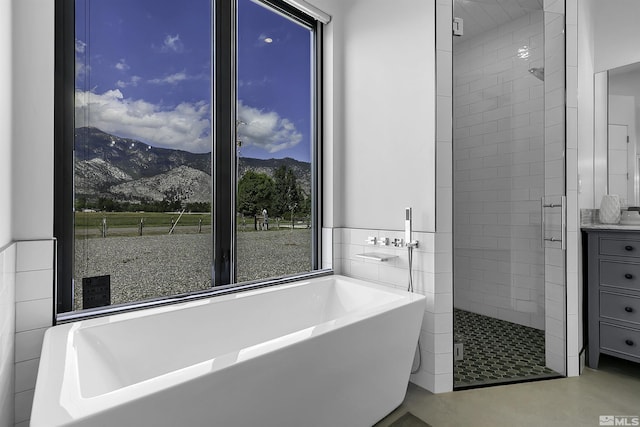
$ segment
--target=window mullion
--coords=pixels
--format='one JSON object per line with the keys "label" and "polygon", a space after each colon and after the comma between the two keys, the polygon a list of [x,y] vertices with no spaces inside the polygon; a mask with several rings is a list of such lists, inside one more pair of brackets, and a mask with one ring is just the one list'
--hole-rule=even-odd
{"label": "window mullion", "polygon": [[213,234],[213,258],[212,277],[214,286],[225,285],[234,282],[235,246],[234,242],[235,200],[235,129],[236,115],[235,108],[236,98],[235,73],[236,63],[236,6],[235,1],[214,1],[214,38],[212,58],[214,58],[213,95],[214,104],[213,113],[214,143],[212,164],[213,187],[212,220]]}
{"label": "window mullion", "polygon": [[54,121],[55,125],[54,134],[55,141],[54,158],[54,235],[57,240],[57,252],[56,267],[58,276],[56,282],[65,284],[56,288],[56,312],[65,312],[73,309],[73,279],[74,239],[73,192],[74,108],[74,70],[75,64],[74,47],[75,43],[74,34],[74,0],[57,0],[55,4],[56,24],[62,31],[56,31],[55,46],[56,57],[55,64],[55,98]]}

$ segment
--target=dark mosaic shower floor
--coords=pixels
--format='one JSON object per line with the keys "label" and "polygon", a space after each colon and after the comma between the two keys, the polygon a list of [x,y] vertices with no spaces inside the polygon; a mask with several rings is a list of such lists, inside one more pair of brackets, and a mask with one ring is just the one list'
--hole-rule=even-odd
{"label": "dark mosaic shower floor", "polygon": [[545,367],[545,347],[544,332],[536,329],[461,310],[454,309],[454,341],[464,343],[463,361],[454,361],[454,388],[461,388],[500,383],[505,383],[560,376],[557,373]]}

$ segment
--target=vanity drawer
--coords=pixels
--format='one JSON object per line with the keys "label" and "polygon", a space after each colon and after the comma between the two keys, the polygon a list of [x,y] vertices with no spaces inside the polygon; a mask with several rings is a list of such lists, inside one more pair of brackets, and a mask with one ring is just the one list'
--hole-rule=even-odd
{"label": "vanity drawer", "polygon": [[600,316],[612,319],[635,323],[640,325],[640,298],[631,296],[601,291],[600,294]]}
{"label": "vanity drawer", "polygon": [[620,240],[612,238],[601,238],[599,244],[600,251],[598,252],[602,255],[633,257],[640,258],[640,242],[633,240]]}
{"label": "vanity drawer", "polygon": [[600,348],[634,357],[640,357],[640,330],[611,325],[603,322],[600,322]]}
{"label": "vanity drawer", "polygon": [[640,290],[640,264],[635,264],[620,262],[606,261],[600,260],[600,284],[634,290]]}

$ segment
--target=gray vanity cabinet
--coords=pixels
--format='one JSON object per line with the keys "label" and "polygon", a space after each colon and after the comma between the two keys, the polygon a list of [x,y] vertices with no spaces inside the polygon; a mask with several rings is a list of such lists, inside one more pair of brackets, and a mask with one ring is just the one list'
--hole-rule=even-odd
{"label": "gray vanity cabinet", "polygon": [[588,237],[588,249],[587,260],[588,276],[587,280],[588,320],[588,367],[597,368],[600,354],[605,354],[640,363],[640,230],[618,229],[584,229]]}

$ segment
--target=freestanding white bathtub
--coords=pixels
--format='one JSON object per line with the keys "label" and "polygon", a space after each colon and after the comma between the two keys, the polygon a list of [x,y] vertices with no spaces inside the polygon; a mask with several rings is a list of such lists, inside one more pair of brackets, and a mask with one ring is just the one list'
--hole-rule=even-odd
{"label": "freestanding white bathtub", "polygon": [[65,324],[49,329],[45,336],[33,404],[31,426],[103,426],[340,427],[371,426],[397,407],[404,399],[424,309],[424,297],[340,276],[327,276],[309,280],[168,306]]}

